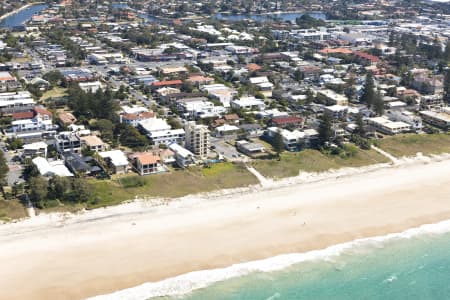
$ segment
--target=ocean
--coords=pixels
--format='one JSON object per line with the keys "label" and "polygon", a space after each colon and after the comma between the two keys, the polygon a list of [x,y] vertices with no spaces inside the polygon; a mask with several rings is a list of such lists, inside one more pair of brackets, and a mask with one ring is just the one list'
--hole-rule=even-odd
{"label": "ocean", "polygon": [[346,299],[381,299],[385,300],[394,299],[422,300],[435,299],[450,299],[450,220],[435,224],[426,225],[395,234],[359,240],[330,247],[326,249],[300,254],[287,254],[263,260],[240,264],[223,269],[194,272],[156,283],[150,283],[108,295],[100,296],[99,299],[147,299],[170,300],[174,299],[195,300],[264,300],[331,299],[335,300]]}

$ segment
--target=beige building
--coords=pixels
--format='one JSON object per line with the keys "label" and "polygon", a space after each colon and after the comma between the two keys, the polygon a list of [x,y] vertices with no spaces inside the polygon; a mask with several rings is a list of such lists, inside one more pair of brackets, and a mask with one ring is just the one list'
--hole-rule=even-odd
{"label": "beige building", "polygon": [[185,129],[185,133],[186,135],[185,140],[185,144],[186,148],[192,152],[197,156],[202,158],[206,158],[209,154],[210,136],[210,132],[207,127],[208,126],[202,125],[198,125],[194,122],[187,122]]}

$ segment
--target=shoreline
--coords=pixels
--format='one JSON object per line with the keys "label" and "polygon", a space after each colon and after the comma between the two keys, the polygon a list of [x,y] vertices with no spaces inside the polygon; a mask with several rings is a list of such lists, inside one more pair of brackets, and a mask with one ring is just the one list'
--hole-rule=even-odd
{"label": "shoreline", "polygon": [[261,272],[268,273],[280,271],[301,263],[322,260],[326,260],[333,259],[349,252],[366,247],[383,247],[390,242],[395,240],[397,241],[430,234],[442,234],[450,232],[450,219],[438,223],[426,224],[400,232],[379,236],[357,239],[349,242],[333,245],[323,249],[313,250],[302,253],[293,253],[283,254],[260,260],[234,264],[226,268],[195,271],[155,282],[148,282],[138,286],[118,291],[108,294],[91,297],[86,300],[121,300],[154,299],[161,297],[183,296],[200,289],[206,288],[214,284],[224,281],[249,275],[253,273]]}
{"label": "shoreline", "polygon": [[[268,188],[254,187],[189,196],[166,203],[162,200],[138,201],[73,215],[65,214],[53,214],[0,226],[0,262],[4,268],[0,269],[0,277],[7,278],[0,286],[9,299],[35,298],[80,299],[109,293],[149,282],[162,280],[197,270],[222,268],[238,263],[257,260],[288,253],[301,253],[363,238],[404,231],[410,228],[450,219],[450,155],[406,159],[396,165],[383,164],[354,169],[342,169],[324,174],[305,174],[278,181]],[[18,287],[25,280],[30,283],[26,291]],[[44,274],[37,281],[32,274]],[[186,245],[190,245],[190,253],[186,253]],[[65,282],[60,278],[71,278]]]}

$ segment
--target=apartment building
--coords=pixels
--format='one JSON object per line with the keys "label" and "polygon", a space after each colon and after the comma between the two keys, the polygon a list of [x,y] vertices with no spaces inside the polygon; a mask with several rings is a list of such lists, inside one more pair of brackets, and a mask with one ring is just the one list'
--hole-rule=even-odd
{"label": "apartment building", "polygon": [[209,144],[210,132],[207,127],[208,126],[202,125],[198,125],[194,122],[187,122],[185,128],[185,133],[186,135],[185,140],[185,144],[186,148],[199,157],[203,158],[207,158],[209,153]]}

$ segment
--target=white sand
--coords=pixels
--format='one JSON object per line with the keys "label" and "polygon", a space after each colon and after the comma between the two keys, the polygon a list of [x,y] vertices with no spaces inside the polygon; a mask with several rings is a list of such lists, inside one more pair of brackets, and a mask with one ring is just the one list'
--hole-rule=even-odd
{"label": "white sand", "polygon": [[428,158],[405,161],[395,167],[375,166],[356,170],[350,169],[324,174],[307,174],[278,182],[265,189],[255,187],[216,194],[192,196],[163,205],[159,202],[139,201],[118,206],[86,212],[75,216],[56,214],[40,216],[22,222],[0,226],[0,298],[11,299],[80,299],[182,274],[190,271],[222,267],[241,262],[265,258],[284,253],[302,252],[365,237],[397,232],[424,224],[450,219],[450,161],[432,161]]}

